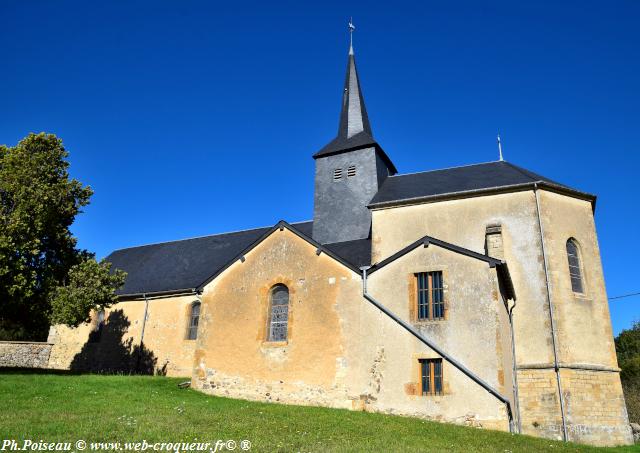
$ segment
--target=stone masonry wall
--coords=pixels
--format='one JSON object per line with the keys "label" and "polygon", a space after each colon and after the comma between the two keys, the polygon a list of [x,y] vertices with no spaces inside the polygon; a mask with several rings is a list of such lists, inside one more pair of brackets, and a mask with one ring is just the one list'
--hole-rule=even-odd
{"label": "stone masonry wall", "polygon": [[553,369],[526,369],[518,371],[518,393],[520,405],[522,432],[526,434],[558,440],[562,440],[562,423],[555,372]]}
{"label": "stone masonry wall", "polygon": [[225,374],[212,369],[208,369],[191,382],[194,387],[206,393],[219,396],[257,401],[277,402],[289,404],[321,406],[348,409],[354,409],[356,404],[355,398],[349,396],[345,386],[336,386],[332,389],[317,385],[310,385],[300,381],[289,382],[273,380],[267,381],[245,377]]}
{"label": "stone masonry wall", "polygon": [[562,369],[561,375],[565,401],[569,440],[596,445],[612,445],[627,444],[631,442],[632,436],[618,372],[613,372],[570,369]]}
{"label": "stone masonry wall", "polygon": [[[561,369],[560,373],[565,403],[565,411],[569,441],[607,446],[631,443],[632,436],[630,427],[627,423],[627,416],[618,373],[614,372],[573,369]],[[519,396],[523,433],[560,440],[562,439],[562,423],[556,379],[554,369],[527,369],[518,371]]]}
{"label": "stone masonry wall", "polygon": [[29,368],[47,368],[50,354],[53,344],[44,342],[22,342],[0,341],[0,367]]}

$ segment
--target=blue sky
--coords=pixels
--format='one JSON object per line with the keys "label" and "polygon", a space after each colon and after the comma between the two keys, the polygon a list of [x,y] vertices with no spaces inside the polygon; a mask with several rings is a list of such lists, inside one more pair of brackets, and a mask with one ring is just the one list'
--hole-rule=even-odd
{"label": "blue sky", "polygon": [[[346,23],[351,14],[356,25],[355,46],[363,89],[375,136],[403,173],[496,160],[495,133],[500,130],[507,160],[564,183],[599,196],[596,219],[609,296],[639,292],[638,264],[640,223],[638,169],[640,162],[640,2],[632,0],[600,1],[514,1],[386,2],[281,2],[143,1],[95,2],[3,0],[0,4],[0,143],[13,144],[32,130],[57,133],[71,153],[72,175],[95,189],[93,201],[72,227],[81,245],[102,257],[117,248],[274,224],[278,220],[303,221],[312,218],[313,154],[336,134],[348,43]],[[610,301],[615,333],[640,318],[640,296]]]}

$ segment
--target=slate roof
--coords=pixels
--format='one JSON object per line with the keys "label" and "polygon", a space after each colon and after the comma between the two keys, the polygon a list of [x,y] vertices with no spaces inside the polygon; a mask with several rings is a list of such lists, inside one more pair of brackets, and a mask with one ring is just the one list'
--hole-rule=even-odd
{"label": "slate roof", "polygon": [[324,157],[362,148],[373,147],[379,147],[378,143],[368,133],[363,131],[349,138],[343,135],[339,135],[317,153],[312,156],[315,158]]}
{"label": "slate roof", "polygon": [[595,201],[595,196],[577,190],[505,161],[497,161],[486,163],[410,174],[396,175],[387,178],[369,204],[370,207],[381,207],[387,205],[402,204],[402,202],[419,201],[443,197],[449,195],[501,189],[533,186],[534,182],[544,186],[571,193],[591,201]]}
{"label": "slate roof", "polygon": [[[125,284],[117,293],[122,296],[138,296],[142,294],[187,292],[200,288],[214,276],[221,272],[243,253],[276,227],[264,227],[254,229],[129,248],[114,251],[106,259],[112,263],[114,269],[121,269],[129,273]],[[595,196],[581,192],[507,162],[500,161],[460,167],[388,177],[370,203],[369,207],[392,205],[487,190],[509,190],[531,186],[535,183],[570,193],[595,202]],[[354,270],[371,264],[371,240],[367,239],[320,245],[311,239],[313,221],[307,221],[291,225],[281,222],[306,239]]]}
{"label": "slate roof", "polygon": [[[186,292],[198,288],[212,276],[224,269],[237,257],[271,231],[275,227],[264,227],[254,229],[141,246],[116,250],[105,259],[113,264],[111,268],[125,270],[128,274],[125,284],[117,293],[121,296],[136,296],[145,293],[171,293]],[[369,264],[370,248],[370,240],[361,240],[325,245],[324,247],[355,269]],[[312,230],[312,221],[290,225],[299,233],[310,238]]]}
{"label": "slate roof", "polygon": [[241,251],[257,240],[267,232],[270,228],[259,228],[250,230],[228,233],[141,246],[116,250],[105,259],[112,263],[112,267],[126,271],[128,275],[125,284],[118,293],[122,295],[192,289],[197,287],[216,270],[224,265]]}
{"label": "slate roof", "polygon": [[342,104],[338,132],[337,137],[312,157],[316,158],[350,150],[367,146],[376,146],[377,144],[372,136],[372,132],[362,92],[356,67],[355,56],[352,48],[350,48],[347,65],[344,87],[342,97]]}
{"label": "slate roof", "polygon": [[371,239],[361,239],[355,240],[330,244],[326,244],[323,246],[344,259],[355,267],[358,268],[365,266],[369,266],[371,263]]}

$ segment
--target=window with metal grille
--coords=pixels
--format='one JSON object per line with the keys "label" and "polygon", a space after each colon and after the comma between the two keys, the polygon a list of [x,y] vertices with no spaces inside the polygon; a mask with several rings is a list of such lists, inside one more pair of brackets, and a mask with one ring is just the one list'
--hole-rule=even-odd
{"label": "window with metal grille", "polygon": [[445,311],[444,296],[444,287],[442,273],[441,271],[435,271],[431,272],[425,272],[416,274],[417,284],[417,319],[421,320],[432,319],[440,319],[444,318]]}
{"label": "window with metal grille", "polygon": [[289,290],[285,285],[279,284],[272,287],[270,294],[270,302],[271,308],[270,312],[269,335],[269,341],[287,341],[288,318],[289,298]]}
{"label": "window with metal grille", "polygon": [[356,166],[354,165],[352,165],[347,168],[347,177],[352,177],[356,176]]}
{"label": "window with metal grille", "polygon": [[333,177],[334,181],[336,181],[342,179],[342,169],[340,168],[334,170]]}
{"label": "window with metal grille", "polygon": [[197,334],[198,330],[199,320],[201,304],[200,302],[194,302],[191,306],[190,318],[187,336],[187,339],[192,340],[197,339]]}
{"label": "window with metal grille", "polygon": [[584,293],[582,274],[580,254],[578,245],[576,239],[571,238],[567,241],[566,246],[568,261],[570,278],[573,292],[580,293]]}
{"label": "window with metal grille", "polygon": [[441,395],[443,391],[443,378],[442,359],[419,359],[421,375],[421,395]]}
{"label": "window with metal grille", "polygon": [[93,343],[100,342],[104,328],[105,322],[105,314],[104,310],[101,310],[96,313],[96,327],[91,333],[89,337],[89,342]]}

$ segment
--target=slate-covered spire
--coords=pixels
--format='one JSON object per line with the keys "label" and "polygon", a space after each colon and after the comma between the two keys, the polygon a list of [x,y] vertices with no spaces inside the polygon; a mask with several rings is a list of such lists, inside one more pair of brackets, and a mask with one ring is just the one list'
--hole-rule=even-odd
{"label": "slate-covered spire", "polygon": [[315,153],[314,158],[325,156],[368,146],[378,146],[373,137],[358,76],[352,42],[349,49],[344,89],[342,99],[342,105],[338,133],[337,137],[316,154]]}
{"label": "slate-covered spire", "polygon": [[342,106],[338,134],[338,136],[348,140],[354,136],[363,132],[372,137],[372,133],[360,85],[355,61],[355,57],[352,46],[350,46],[343,95]]}

